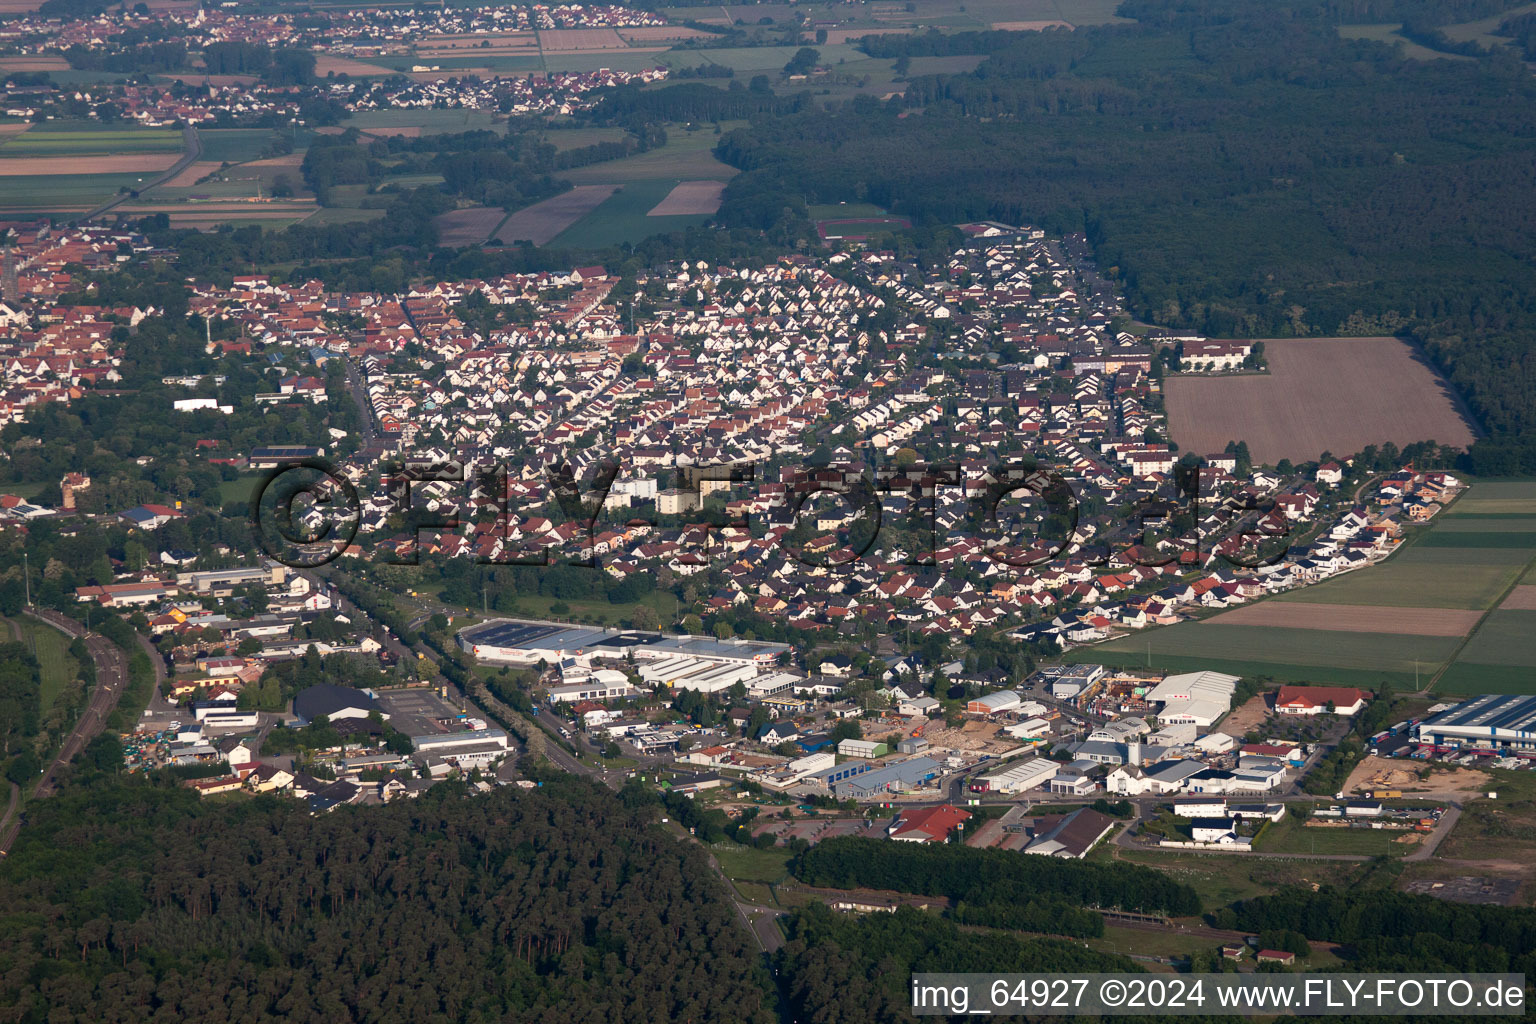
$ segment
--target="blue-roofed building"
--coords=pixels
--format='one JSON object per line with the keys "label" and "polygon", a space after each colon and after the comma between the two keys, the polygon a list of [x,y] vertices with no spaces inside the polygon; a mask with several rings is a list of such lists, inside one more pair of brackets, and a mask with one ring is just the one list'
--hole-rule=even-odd
{"label": "blue-roofed building", "polygon": [[861,800],[875,799],[884,794],[913,789],[941,774],[943,766],[937,761],[924,755],[866,772],[840,781],[831,786],[837,798]]}
{"label": "blue-roofed building", "polygon": [[1476,697],[1462,702],[1431,717],[1418,725],[1417,732],[1420,743],[1447,748],[1470,748],[1509,752],[1536,750],[1536,696],[1494,695]]}

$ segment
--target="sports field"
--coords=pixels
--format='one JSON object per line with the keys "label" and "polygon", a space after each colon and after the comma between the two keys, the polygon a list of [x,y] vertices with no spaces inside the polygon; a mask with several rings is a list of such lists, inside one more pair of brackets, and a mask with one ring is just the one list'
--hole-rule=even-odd
{"label": "sports field", "polygon": [[1298,462],[1317,458],[1324,452],[1354,452],[1390,441],[1398,445],[1427,440],[1464,447],[1475,437],[1449,387],[1414,348],[1395,338],[1270,339],[1264,343],[1270,373],[1233,376],[1176,375],[1165,382],[1170,433],[1183,449],[1198,452],[1221,452],[1229,441],[1246,441],[1256,463],[1274,464],[1284,457]]}

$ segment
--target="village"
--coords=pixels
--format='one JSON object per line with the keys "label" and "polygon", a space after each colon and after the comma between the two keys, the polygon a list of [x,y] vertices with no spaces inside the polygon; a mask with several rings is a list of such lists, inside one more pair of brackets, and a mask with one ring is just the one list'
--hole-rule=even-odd
{"label": "village", "polygon": [[[1303,467],[1254,467],[1240,443],[1208,455],[1181,453],[1168,437],[1159,383],[1168,372],[1219,373],[1238,365],[1190,362],[1202,339],[1128,334],[1113,291],[1039,231],[977,223],[946,266],[930,275],[880,249],[786,258],[759,268],[677,263],[624,281],[597,267],[432,285],[397,294],[343,293],[252,273],[225,287],[188,281],[188,307],[207,324],[206,355],[267,365],[269,389],[240,395],[210,376],[166,377],[172,415],[205,418],[356,403],[363,423],[322,445],[196,446],[192,456],[237,479],[329,457],[359,493],[354,535],[329,568],[288,565],[221,546],[207,555],[172,549],[75,594],[79,601],[131,619],[163,652],[167,679],[126,749],[128,768],[196,767],[198,792],[279,791],[307,799],[313,811],[415,795],[443,778],[465,776],[477,786],[528,784],[515,767],[525,739],[325,579],[333,567],[358,586],[394,565],[581,565],[601,589],[643,597],[671,580],[673,622],[642,601],[618,625],[451,609],[423,595],[418,628],[437,607],[463,658],[492,681],[512,671],[544,738],[606,775],[648,779],[713,806],[769,801],[789,815],[755,825],[765,842],[787,844],[847,833],[969,843],[1079,859],[1126,822],[1117,844],[1245,852],[1294,805],[1308,832],[1353,826],[1423,837],[1441,822],[1446,803],[1382,807],[1367,787],[1324,806],[1301,785],[1374,698],[1355,687],[1261,686],[1220,671],[1128,671],[1078,659],[1096,643],[1228,609],[1377,564],[1465,488],[1451,472],[1406,470],[1363,478],[1342,457]],[[154,310],[49,307],[77,264],[105,266],[155,254],[133,233],[38,227],[19,233],[7,271],[29,298],[10,308],[9,419],[113,385],[124,336]],[[112,523],[153,541],[197,506],[154,502],[102,511],[89,476],[62,477],[58,508],[0,496],[0,517]],[[1472,752],[1432,731],[1462,712],[1449,703],[1399,733],[1414,758],[1463,759]],[[418,478],[402,493],[393,464],[460,466],[457,476]],[[1029,655],[944,655],[956,637]],[[1334,723],[1298,740],[1295,716]],[[350,685],[320,680],[344,662]],[[584,496],[574,514],[560,487]]]}

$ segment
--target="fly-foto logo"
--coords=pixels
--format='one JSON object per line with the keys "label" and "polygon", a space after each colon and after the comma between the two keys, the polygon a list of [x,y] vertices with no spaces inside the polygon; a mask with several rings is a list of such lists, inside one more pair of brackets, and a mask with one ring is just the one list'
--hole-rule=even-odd
{"label": "fly-foto logo", "polygon": [[[706,550],[724,551],[733,539],[765,537],[764,523],[775,522],[775,544],[788,556],[807,566],[850,567],[867,559],[887,522],[886,497],[902,496],[906,567],[938,567],[940,550],[962,533],[978,541],[987,558],[1001,567],[1024,570],[1069,557],[1092,567],[1118,563],[1157,568],[1217,556],[1236,568],[1254,569],[1280,561],[1290,529],[1283,517],[1245,492],[1222,503],[1232,531],[1207,551],[1202,538],[1201,463],[1195,458],[1175,465],[1164,493],[1140,495],[1125,516],[1101,515],[1093,531],[1082,528],[1083,501],[1061,472],[1026,458],[998,464],[968,479],[958,465],[916,463],[906,466],[829,465],[780,471],[780,482],[757,498],[758,514],[700,516],[689,528],[704,533]],[[597,539],[601,514],[622,468],[610,458],[589,465],[583,481],[569,462],[545,468],[543,494],[526,501],[526,506],[557,512],[571,528],[558,535],[551,519],[529,516],[540,525],[529,534],[515,528],[506,466],[469,466],[458,460],[408,458],[383,468],[389,511],[408,525],[409,540],[393,549],[393,564],[418,564],[418,539],[424,531],[456,533],[463,527],[459,503],[446,503],[435,485],[434,511],[418,508],[415,499],[428,484],[461,486],[471,507],[491,512],[499,532],[495,555],[476,554],[479,564],[538,566],[553,565],[553,549],[575,546],[580,555],[564,564],[598,569]],[[256,544],[272,559],[297,568],[316,568],[337,558],[355,541],[363,510],[354,484],[333,464],[323,459],[307,459],[273,470],[257,485],[249,513]],[[678,466],[687,488],[678,510],[700,510],[703,492],[758,483],[755,464],[742,462],[711,466]],[[813,497],[833,494],[849,509],[845,518],[857,526],[840,545],[807,539],[797,527],[813,518],[808,509]],[[1019,500],[1056,526],[1024,540],[1002,522],[1004,506]],[[943,494],[962,494],[960,524],[941,531],[939,513]],[[1117,524],[1112,538],[1099,528],[1106,520]],[[1164,528],[1182,519],[1186,529],[1169,531]],[[655,519],[629,522],[656,527]]]}

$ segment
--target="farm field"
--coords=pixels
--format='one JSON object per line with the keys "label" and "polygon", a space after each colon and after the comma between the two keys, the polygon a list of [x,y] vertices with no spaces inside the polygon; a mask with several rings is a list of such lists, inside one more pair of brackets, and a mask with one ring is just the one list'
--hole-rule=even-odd
{"label": "farm field", "polygon": [[649,236],[704,223],[709,215],[665,216],[651,215],[651,211],[664,201],[679,183],[673,179],[644,179],[630,182],[620,187],[586,215],[558,234],[550,243],[555,247],[600,248],[630,242],[637,242]]}
{"label": "farm field", "polygon": [[1373,688],[1385,680],[1399,686],[1413,684],[1416,663],[1423,681],[1453,654],[1459,641],[1455,638],[1372,633],[1328,632],[1294,628],[1238,625],[1220,626],[1201,621],[1189,621],[1070,651],[1066,660],[1129,667],[1149,667],[1173,672],[1209,669],[1240,675],[1272,675],[1280,679],[1359,686]]}
{"label": "farm field", "polygon": [[627,49],[628,43],[612,28],[576,28],[564,29],[541,30],[537,33],[539,49],[546,51],[611,49]]}
{"label": "farm field", "polygon": [[0,177],[0,211],[8,213],[33,212],[83,212],[109,198],[121,189],[138,187],[145,175],[139,174],[102,174],[80,175],[41,175]]}
{"label": "farm field", "polygon": [[682,181],[668,193],[666,197],[647,213],[647,217],[711,215],[718,211],[725,185],[722,181]]}
{"label": "farm field", "polygon": [[589,72],[603,69],[636,72],[661,66],[665,63],[661,58],[669,51],[664,43],[651,47],[630,47],[625,49],[545,51],[542,55],[541,68],[551,72]]}
{"label": "farm field", "polygon": [[1463,637],[1477,624],[1482,614],[1479,610],[1457,610],[1441,608],[1411,608],[1364,605],[1356,606],[1267,600],[1223,612],[1205,621],[1211,625],[1249,625],[1312,629],[1329,631],[1395,633],[1447,637]]}
{"label": "farm field", "polygon": [[382,209],[328,208],[319,208],[310,216],[304,219],[303,223],[308,226],[325,226],[343,224],[363,223],[381,218],[387,212]]}
{"label": "farm field", "polygon": [[0,177],[15,177],[35,175],[90,175],[106,170],[117,173],[154,174],[166,170],[180,158],[178,153],[147,153],[112,157],[100,156],[25,156],[0,159]]}
{"label": "farm field", "polygon": [[1474,489],[1462,495],[1447,512],[1453,518],[1468,516],[1511,515],[1528,518],[1536,523],[1536,481],[1499,480],[1478,483]]}
{"label": "farm field", "polygon": [[496,227],[492,236],[508,244],[526,240],[536,245],[547,244],[562,232],[588,215],[612,195],[618,185],[579,185],[570,191],[514,212]]}
{"label": "farm field", "polygon": [[35,125],[28,131],[5,139],[0,145],[0,159],[35,156],[76,156],[99,155],[103,161],[102,171],[109,172],[113,169],[104,165],[114,157],[148,153],[180,153],[184,147],[182,133],[176,130],[144,128],[106,129],[89,122],[59,122]]}
{"label": "farm field", "polygon": [[260,158],[277,140],[277,134],[271,129],[216,129],[198,131],[202,149],[200,162],[227,163],[239,163]]}
{"label": "farm field", "polygon": [[1416,60],[1434,60],[1438,59],[1469,60],[1474,58],[1440,52],[1409,40],[1398,34],[1401,23],[1361,24],[1339,26],[1337,30],[1340,36],[1345,39],[1366,39],[1393,45],[1400,46],[1405,57]]}
{"label": "farm field", "polygon": [[494,127],[495,119],[489,111],[468,110],[407,108],[365,111],[356,114],[342,123],[342,128],[355,127],[364,132],[386,134],[388,129],[417,128],[421,135],[461,132]]}
{"label": "farm field", "polygon": [[1487,609],[1519,575],[1526,560],[1518,549],[1427,546],[1421,542],[1398,550],[1385,562],[1275,597],[1273,601],[1425,608]]}
{"label": "farm field", "polygon": [[504,209],[476,206],[448,212],[436,217],[433,222],[438,229],[440,244],[457,247],[480,244],[488,239],[496,228],[506,217]]}
{"label": "farm field", "polygon": [[1525,666],[1532,670],[1532,683],[1536,685],[1536,610],[1524,609],[1511,609],[1502,607],[1490,613],[1458,657],[1457,661],[1477,664]]}
{"label": "farm field", "polygon": [[383,77],[394,73],[388,67],[338,55],[317,54],[315,72],[317,76],[324,77],[334,74],[338,76],[347,75],[355,78],[366,77]]}
{"label": "farm field", "polygon": [[577,184],[624,183],[648,179],[671,179],[673,185],[682,180],[726,180],[738,174],[737,169],[717,160],[712,151],[717,139],[711,132],[685,132],[669,126],[668,141],[661,147],[617,160],[593,164],[563,172],[561,176]]}
{"label": "farm field", "polygon": [[1500,606],[1500,610],[1520,610],[1531,611],[1536,610],[1536,587],[1528,584],[1522,584],[1513,588],[1510,594]]}
{"label": "farm field", "polygon": [[545,70],[545,64],[537,54],[519,55],[477,55],[471,51],[459,56],[448,58],[423,58],[407,56],[401,57],[392,56],[381,58],[389,73],[400,72],[411,72],[414,66],[436,67],[436,71],[418,72],[429,79],[458,72],[468,71],[483,74],[521,72]]}
{"label": "farm field", "polygon": [[[1448,511],[1408,541],[1383,563],[1199,620],[1147,631],[1071,652],[1067,660],[1137,667],[1147,665],[1171,671],[1211,669],[1239,674],[1268,674],[1284,679],[1372,687],[1385,680],[1402,687],[1429,685],[1446,693],[1536,691],[1536,611],[1518,606],[1536,595],[1513,589],[1536,555],[1529,547],[1515,546],[1525,534],[1497,528],[1478,533],[1477,523],[1518,524],[1518,518],[1485,520],[1475,514],[1457,516]],[[1450,509],[1463,510],[1479,499],[1504,502],[1532,484],[1475,483]],[[1510,593],[1516,599],[1509,607],[1489,612]]]}
{"label": "farm field", "polygon": [[[1395,338],[1370,338],[1279,339],[1264,342],[1270,373],[1227,377],[1174,376],[1165,382],[1170,434],[1182,449],[1199,452],[1220,452],[1230,440],[1246,440],[1255,462],[1274,464],[1284,457],[1298,462],[1315,459],[1325,451],[1353,452],[1389,441],[1399,445],[1430,440],[1463,447],[1474,439],[1474,432],[1446,384],[1411,347]],[[1371,380],[1369,389],[1356,385],[1359,380]]]}

